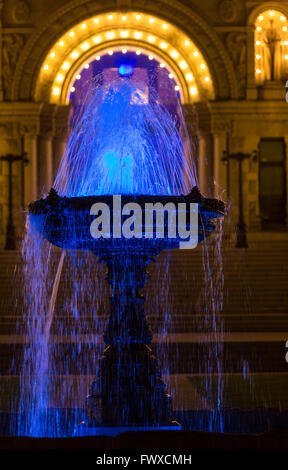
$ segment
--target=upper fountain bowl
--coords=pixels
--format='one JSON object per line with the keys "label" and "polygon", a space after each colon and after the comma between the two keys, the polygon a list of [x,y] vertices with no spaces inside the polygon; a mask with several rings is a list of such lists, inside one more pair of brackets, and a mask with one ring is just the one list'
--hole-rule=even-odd
{"label": "upper fountain bowl", "polygon": [[[186,240],[179,233],[179,214],[180,210],[185,213],[185,229],[188,231],[193,229],[190,223],[191,219],[191,204],[198,209],[198,221],[193,228],[197,230],[197,242],[201,242],[204,238],[208,237],[215,228],[213,219],[224,216],[225,206],[223,201],[202,196],[196,185],[188,195],[167,196],[163,195],[158,196],[142,195],[133,196],[127,195],[115,196],[109,195],[77,197],[62,197],[52,188],[46,198],[33,202],[29,206],[30,222],[41,235],[54,245],[67,249],[84,249],[92,251],[96,254],[115,253],[124,249],[140,252],[149,250],[158,253],[163,250],[179,248],[180,243]],[[139,207],[141,225],[140,234],[132,236],[130,231],[130,238],[124,235],[123,225],[131,216],[131,212],[123,211],[124,206],[133,202],[133,210],[135,215],[135,207]],[[163,204],[164,210],[162,216],[163,233],[159,237],[159,230],[156,226],[157,220],[154,212],[152,216],[153,224],[152,232],[147,237],[147,220],[143,215],[147,210],[147,204],[158,204]],[[109,216],[105,220],[106,225],[102,227],[104,236],[96,239],[92,229],[93,220],[98,213],[103,214],[103,210],[90,210],[96,204],[104,204],[104,210],[108,210]],[[175,232],[169,230],[174,220],[176,224]],[[172,202],[175,208],[175,213],[166,210],[173,207]],[[130,218],[130,225],[134,231]],[[115,202],[119,205],[115,208]]]}

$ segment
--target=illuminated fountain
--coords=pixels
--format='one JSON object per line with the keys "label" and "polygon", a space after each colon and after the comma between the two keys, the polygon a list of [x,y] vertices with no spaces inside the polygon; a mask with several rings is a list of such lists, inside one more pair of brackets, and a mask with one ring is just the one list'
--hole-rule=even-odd
{"label": "illuminated fountain", "polygon": [[[108,269],[107,281],[111,287],[110,316],[104,335],[105,349],[96,379],[92,384],[86,402],[86,418],[80,434],[93,434],[93,429],[99,427],[160,428],[179,429],[180,425],[173,420],[171,401],[161,375],[158,362],[151,349],[152,334],[145,318],[144,306],[145,298],[139,292],[147,281],[146,266],[163,250],[194,247],[214,230],[213,218],[224,216],[224,205],[222,201],[203,197],[198,190],[192,164],[184,155],[181,132],[167,111],[156,103],[143,106],[142,94],[128,81],[120,82],[105,91],[96,91],[71,135],[56,181],[48,196],[30,204],[30,227],[52,244],[67,250],[87,250],[98,256],[98,262],[105,263]],[[164,206],[162,223],[163,233],[154,213],[160,203]]]}

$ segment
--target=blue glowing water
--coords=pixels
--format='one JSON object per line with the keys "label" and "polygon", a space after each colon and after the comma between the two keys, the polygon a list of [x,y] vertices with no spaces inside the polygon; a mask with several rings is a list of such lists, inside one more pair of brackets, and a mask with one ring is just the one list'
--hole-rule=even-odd
{"label": "blue glowing water", "polygon": [[70,136],[54,186],[61,195],[72,196],[80,196],[110,194],[137,194],[164,195],[188,194],[192,187],[197,184],[195,165],[187,136],[187,131],[182,121],[181,126],[155,98],[149,97],[148,105],[146,95],[129,80],[123,79],[110,85],[108,89],[96,87],[93,96],[84,106],[84,110]]}
{"label": "blue glowing water", "polygon": [[[104,276],[106,268],[96,263],[94,255],[81,252],[68,251],[63,262],[63,269],[52,320],[49,312],[57,268],[60,277],[59,263],[60,252],[39,236],[28,223],[27,234],[22,248],[26,328],[21,333],[25,339],[23,362],[20,377],[20,398],[13,408],[18,411],[16,426],[12,429],[13,434],[48,437],[59,437],[73,434],[74,430],[83,418],[83,403],[90,384],[97,372],[97,359],[103,350],[102,334],[109,310],[109,288]],[[58,172],[54,186],[61,195],[76,196],[111,194],[143,194],[172,195],[186,193],[197,184],[195,165],[189,142],[187,130],[179,108],[180,124],[152,97],[148,106],[142,90],[136,89],[132,82],[120,80],[107,89],[96,88],[93,96],[83,107],[83,111],[72,131]],[[207,245],[203,244],[203,263],[205,287],[199,294],[204,323],[195,325],[195,331],[215,335],[223,330],[216,320],[222,306],[223,273],[220,249],[222,230],[214,240],[216,253],[214,271],[210,264]],[[153,281],[156,289],[147,292],[146,309],[148,316],[162,313],[158,333],[165,345],[165,337],[172,331],[175,312],[179,316],[182,310],[173,303],[173,287],[170,281],[169,260],[170,254],[159,257]],[[216,340],[207,356],[197,358],[198,374],[203,372],[207,389],[212,386],[212,376],[215,371],[218,375],[218,405],[211,411],[209,422],[205,429],[223,431],[221,408],[222,392],[222,346]],[[164,349],[159,348],[165,379],[169,381],[173,367],[183,360],[176,351],[172,364]],[[173,399],[178,393],[177,380],[172,391]],[[199,422],[190,425],[199,430]],[[195,372],[195,364],[191,364],[191,373]],[[192,291],[193,284],[186,287]],[[67,418],[67,409],[72,411]],[[178,269],[183,270],[180,263]]]}

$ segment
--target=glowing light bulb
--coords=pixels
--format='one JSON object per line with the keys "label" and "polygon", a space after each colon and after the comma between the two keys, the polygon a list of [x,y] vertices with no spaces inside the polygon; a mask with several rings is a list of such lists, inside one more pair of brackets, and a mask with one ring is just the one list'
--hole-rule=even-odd
{"label": "glowing light bulb", "polygon": [[87,26],[84,22],[81,26],[82,29],[86,29]]}
{"label": "glowing light bulb", "polygon": [[137,20],[140,20],[141,19],[141,15],[137,14],[136,17]]}
{"label": "glowing light bulb", "polygon": [[73,51],[71,54],[71,57],[75,59],[78,58],[79,54],[77,51]]}
{"label": "glowing light bulb", "polygon": [[282,15],[280,18],[281,21],[285,21],[286,17],[285,19],[285,16]]}
{"label": "glowing light bulb", "polygon": [[43,68],[44,70],[48,70],[49,68],[49,67],[46,63]]}
{"label": "glowing light bulb", "polygon": [[129,33],[128,31],[121,31],[120,35],[121,33],[121,37],[126,38],[128,37]]}
{"label": "glowing light bulb", "polygon": [[284,45],[288,45],[288,41],[284,41]]}
{"label": "glowing light bulb", "polygon": [[60,93],[60,88],[58,87],[54,87],[53,90],[53,94],[54,96],[58,96]]}
{"label": "glowing light bulb", "polygon": [[177,58],[179,54],[178,53],[178,52],[174,50],[171,52],[171,56],[174,58]]}
{"label": "glowing light bulb", "polygon": [[182,69],[186,69],[187,67],[187,65],[185,61],[181,61],[179,64],[179,65]]}
{"label": "glowing light bulb", "polygon": [[282,29],[283,31],[287,31],[287,27],[285,25]]}
{"label": "glowing light bulb", "polygon": [[106,32],[106,37],[109,39],[113,39],[115,36],[114,32],[108,32],[107,34]]}
{"label": "glowing light bulb", "polygon": [[122,49],[122,53],[125,54],[127,53],[127,49]]}
{"label": "glowing light bulb", "polygon": [[75,35],[74,31],[70,31],[69,34],[70,37],[74,37]]}
{"label": "glowing light bulb", "polygon": [[85,70],[86,69],[89,69],[89,65],[90,66],[88,63],[84,65]]}
{"label": "glowing light bulb", "polygon": [[177,85],[174,87],[175,91],[179,91],[180,87]]}
{"label": "glowing light bulb", "polygon": [[53,58],[55,57],[55,52],[51,52],[53,53],[50,53],[50,57]]}
{"label": "glowing light bulb", "polygon": [[256,45],[261,45],[261,41],[257,40],[256,43]]}
{"label": "glowing light bulb", "polygon": [[127,16],[122,16],[122,20],[125,21],[127,20]]}
{"label": "glowing light bulb", "polygon": [[264,19],[263,15],[261,15],[257,18],[261,21]]}
{"label": "glowing light bulb", "polygon": [[62,67],[64,70],[68,70],[70,66],[70,63],[69,62],[65,62],[62,66]]}
{"label": "glowing light bulb", "polygon": [[210,78],[209,77],[205,77],[205,81],[208,82],[210,81]]}
{"label": "glowing light bulb", "polygon": [[186,78],[189,82],[190,81],[194,78],[193,77],[192,73],[188,73],[186,76]]}
{"label": "glowing light bulb", "polygon": [[190,45],[190,41],[189,40],[185,40],[185,45],[188,46]]}
{"label": "glowing light bulb", "polygon": [[274,11],[270,11],[269,14],[270,16],[274,16],[275,14],[275,12]]}
{"label": "glowing light bulb", "polygon": [[284,55],[284,59],[287,60],[288,60],[288,55],[286,55],[288,54]]}
{"label": "glowing light bulb", "polygon": [[101,36],[96,36],[93,38],[93,42],[96,43],[96,44],[101,42]]}
{"label": "glowing light bulb", "polygon": [[139,51],[138,49],[136,52],[136,55],[140,55],[141,53],[140,49]]}
{"label": "glowing light bulb", "polygon": [[58,43],[60,47],[64,46],[64,41],[62,40]]}
{"label": "glowing light bulb", "polygon": [[75,87],[74,86],[70,88],[71,93],[74,93],[75,91]]}
{"label": "glowing light bulb", "polygon": [[101,58],[98,54],[95,58],[98,62]]}
{"label": "glowing light bulb", "polygon": [[161,42],[160,45],[160,46],[162,49],[166,49],[167,48],[167,44],[165,42]]}
{"label": "glowing light bulb", "polygon": [[200,66],[201,69],[205,69],[205,64],[202,63]]}
{"label": "glowing light bulb", "polygon": [[113,55],[113,51],[111,50],[107,52],[109,53],[108,54],[111,56]]}
{"label": "glowing light bulb", "polygon": [[135,32],[134,36],[137,40],[138,39],[142,38],[142,33],[140,32]]}
{"label": "glowing light bulb", "polygon": [[262,29],[259,25],[257,28],[257,32],[258,30],[260,32]]}
{"label": "glowing light bulb", "polygon": [[77,80],[80,80],[81,79],[81,75],[79,74],[77,74],[76,77]]}
{"label": "glowing light bulb", "polygon": [[256,69],[256,73],[259,74],[261,73],[261,69]]}
{"label": "glowing light bulb", "polygon": [[256,59],[259,59],[257,60],[261,59],[261,55],[260,54],[256,54]]}
{"label": "glowing light bulb", "polygon": [[198,51],[194,51],[193,54],[196,58],[199,54],[199,52]]}
{"label": "glowing light bulb", "polygon": [[87,41],[85,44],[84,42],[81,46],[82,50],[85,50],[89,49],[89,44]]}
{"label": "glowing light bulb", "polygon": [[174,78],[174,74],[173,73],[169,73],[169,78],[172,79]]}
{"label": "glowing light bulb", "polygon": [[148,59],[149,57],[149,60],[153,60],[154,59],[153,55],[149,55]]}
{"label": "glowing light bulb", "polygon": [[165,64],[164,63],[160,63],[160,68],[164,68],[165,66]]}
{"label": "glowing light bulb", "polygon": [[164,29],[167,29],[168,25],[164,23],[162,26]]}
{"label": "glowing light bulb", "polygon": [[192,95],[196,95],[197,93],[197,88],[196,87],[192,87],[190,88],[190,92]]}
{"label": "glowing light bulb", "polygon": [[154,18],[150,18],[149,21],[150,23],[154,23],[155,22]]}
{"label": "glowing light bulb", "polygon": [[112,20],[113,19],[113,15],[108,15],[108,20]]}
{"label": "glowing light bulb", "polygon": [[155,42],[155,37],[151,36],[148,36],[148,41],[152,43]]}
{"label": "glowing light bulb", "polygon": [[93,20],[95,24],[99,23],[99,19],[98,18],[94,18],[94,20]]}
{"label": "glowing light bulb", "polygon": [[58,74],[56,78],[56,80],[58,83],[62,83],[64,79],[64,75],[62,74]]}

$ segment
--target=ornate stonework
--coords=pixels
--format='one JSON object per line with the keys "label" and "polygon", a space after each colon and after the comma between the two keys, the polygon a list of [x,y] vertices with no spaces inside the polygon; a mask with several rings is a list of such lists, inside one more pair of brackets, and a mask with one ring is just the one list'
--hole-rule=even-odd
{"label": "ornate stonework", "polygon": [[228,23],[232,22],[236,20],[238,15],[238,9],[236,4],[234,0],[221,0],[219,4],[219,13],[221,20]]}
{"label": "ornate stonework", "polygon": [[22,1],[16,0],[18,1],[15,1],[11,9],[11,15],[13,22],[17,23],[18,24],[22,24],[27,23],[30,17],[30,7],[28,3],[24,1],[20,0]]}
{"label": "ornate stonework", "polygon": [[4,97],[7,101],[11,99],[11,88],[14,74],[17,62],[20,54],[24,46],[25,42],[25,36],[22,34],[18,34],[4,34],[2,38],[2,76],[4,93]]}
{"label": "ornate stonework", "polygon": [[247,42],[247,38],[246,33],[231,32],[226,35],[226,45],[229,52],[235,68],[236,72],[239,95],[239,98],[246,98],[246,81],[247,69],[246,58]]}

